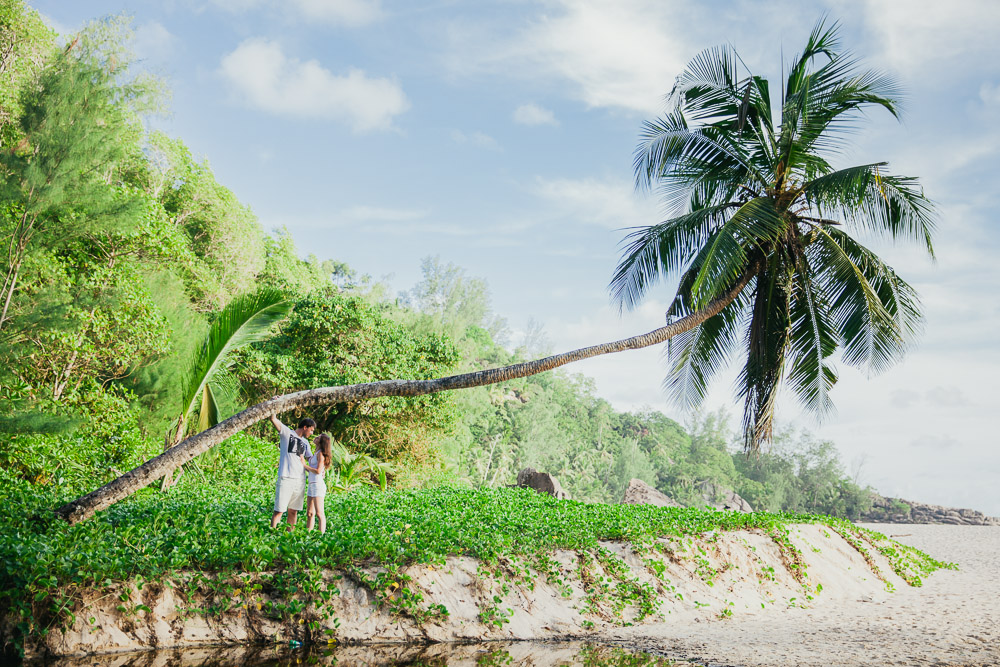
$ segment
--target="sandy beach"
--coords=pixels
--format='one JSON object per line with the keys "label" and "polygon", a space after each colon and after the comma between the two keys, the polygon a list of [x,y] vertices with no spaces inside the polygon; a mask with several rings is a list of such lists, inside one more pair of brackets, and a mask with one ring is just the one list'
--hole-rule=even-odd
{"label": "sandy beach", "polygon": [[985,667],[1000,664],[1000,527],[896,524],[873,524],[868,526],[940,559],[958,563],[960,570],[941,570],[926,578],[921,588],[903,586],[884,598],[818,604],[810,609],[790,609],[755,615],[735,616],[722,622],[698,622],[670,628],[668,641],[657,637],[654,627],[628,629],[620,634],[631,645],[716,665],[748,667],[898,665],[970,666]]}

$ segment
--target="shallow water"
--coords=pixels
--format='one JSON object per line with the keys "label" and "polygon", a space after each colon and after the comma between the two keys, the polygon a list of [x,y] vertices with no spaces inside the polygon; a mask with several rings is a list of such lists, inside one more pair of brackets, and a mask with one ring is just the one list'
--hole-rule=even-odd
{"label": "shallow water", "polygon": [[253,667],[269,667],[311,665],[325,665],[377,667],[391,667],[407,665],[433,667],[543,667],[547,666],[614,667],[668,667],[678,665],[699,667],[699,663],[629,650],[622,647],[572,642],[560,643],[515,642],[511,643],[409,645],[400,644],[384,645],[291,648],[287,646],[211,647],[136,652],[25,662],[32,667],[219,667],[233,665]]}

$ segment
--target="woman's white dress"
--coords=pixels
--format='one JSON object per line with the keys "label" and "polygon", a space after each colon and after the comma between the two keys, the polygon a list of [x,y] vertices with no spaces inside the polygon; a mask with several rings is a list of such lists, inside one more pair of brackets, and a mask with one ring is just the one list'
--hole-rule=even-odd
{"label": "woman's white dress", "polygon": [[[308,475],[308,489],[307,493],[308,497],[314,497],[323,498],[326,494],[326,486],[324,476],[309,472]],[[316,468],[317,466],[320,453],[318,451],[312,455],[308,461],[310,467]]]}

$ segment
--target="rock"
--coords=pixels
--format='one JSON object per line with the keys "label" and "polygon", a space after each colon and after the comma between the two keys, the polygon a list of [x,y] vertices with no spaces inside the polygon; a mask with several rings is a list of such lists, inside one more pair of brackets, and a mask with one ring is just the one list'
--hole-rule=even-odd
{"label": "rock", "polygon": [[517,474],[516,487],[531,488],[538,492],[551,495],[558,499],[570,499],[569,494],[563,490],[557,479],[550,474],[537,471],[531,468],[524,468]]}
{"label": "rock", "polygon": [[736,511],[745,513],[749,513],[754,511],[751,505],[734,491],[710,482],[706,482],[701,485],[702,496],[706,504],[719,509]]}
{"label": "rock", "polygon": [[620,504],[647,504],[659,507],[684,507],[682,505],[641,480],[633,478],[631,479],[622,499]]}
{"label": "rock", "polygon": [[903,499],[882,497],[876,494],[873,498],[871,511],[861,517],[860,521],[875,522],[899,522],[962,525],[1000,525],[1000,518],[987,516],[978,511],[964,508],[960,509],[920,503]]}

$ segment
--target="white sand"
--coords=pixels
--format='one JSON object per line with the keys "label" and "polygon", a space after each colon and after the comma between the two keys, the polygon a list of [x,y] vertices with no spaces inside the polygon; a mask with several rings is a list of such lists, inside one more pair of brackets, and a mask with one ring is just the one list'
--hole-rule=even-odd
{"label": "white sand", "polygon": [[809,609],[775,610],[766,614],[737,616],[718,622],[697,622],[667,627],[649,626],[623,629],[618,638],[633,645],[691,659],[698,658],[708,664],[775,667],[784,666],[936,665],[945,666],[1000,666],[1000,527],[893,524],[880,524],[868,526],[922,550],[936,558],[957,563],[961,570],[941,570],[925,578],[922,588],[902,586],[882,600],[860,601],[843,600]]}

